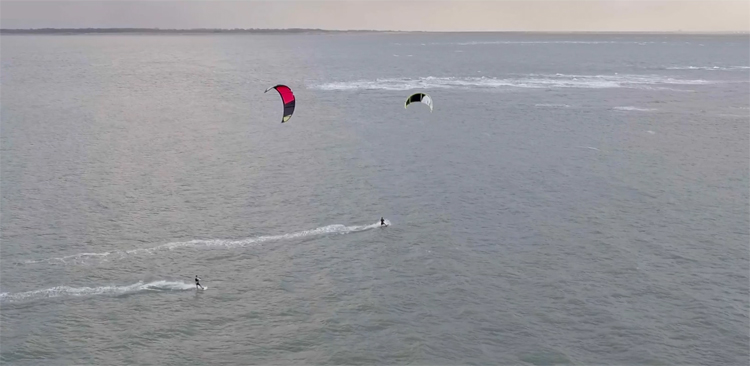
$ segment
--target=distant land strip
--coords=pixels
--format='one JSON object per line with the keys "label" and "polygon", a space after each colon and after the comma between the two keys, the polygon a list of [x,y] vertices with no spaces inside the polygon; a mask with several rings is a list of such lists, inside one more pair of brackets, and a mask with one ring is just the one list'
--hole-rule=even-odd
{"label": "distant land strip", "polygon": [[5,34],[96,34],[101,33],[105,34],[126,33],[155,34],[213,34],[218,33],[227,34],[290,34],[313,33],[369,33],[378,32],[382,33],[387,31],[363,30],[332,30],[299,28],[277,29],[243,29],[239,28],[231,29],[211,29],[207,28],[185,29],[138,28],[37,28],[35,29],[0,29],[0,33]]}
{"label": "distant land strip", "polygon": [[210,28],[173,29],[151,28],[44,28],[22,29],[0,29],[0,34],[45,34],[56,35],[97,34],[333,34],[356,33],[360,34],[367,33],[427,33],[442,34],[459,33],[476,34],[480,33],[491,34],[495,33],[512,34],[518,34],[579,35],[598,35],[621,34],[646,35],[749,35],[750,33],[745,31],[729,32],[699,32],[665,31],[504,31],[500,30],[492,31],[411,31],[385,30],[334,30],[314,28],[294,28],[274,29],[252,28],[236,28],[230,29]]}

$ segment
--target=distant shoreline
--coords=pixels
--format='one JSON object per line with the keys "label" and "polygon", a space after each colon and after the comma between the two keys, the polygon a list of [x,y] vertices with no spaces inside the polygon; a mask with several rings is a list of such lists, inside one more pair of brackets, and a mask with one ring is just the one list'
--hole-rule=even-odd
{"label": "distant shoreline", "polygon": [[740,35],[749,36],[750,32],[685,32],[677,31],[669,32],[645,31],[641,32],[631,31],[568,31],[564,32],[550,31],[407,31],[385,30],[336,30],[304,28],[270,29],[212,29],[206,28],[184,29],[138,28],[36,28],[32,29],[0,29],[0,34],[16,35],[42,34],[51,35],[107,34],[346,34],[383,33],[414,34],[426,33],[435,34],[528,34],[560,35],[695,35]]}
{"label": "distant shoreline", "polygon": [[0,34],[58,34],[62,35],[85,34],[192,34],[301,34],[314,33],[318,34],[333,33],[385,33],[389,31],[359,30],[332,30],[300,28],[278,29],[208,29],[204,28],[188,29],[135,28],[38,28],[36,29],[0,29]]}

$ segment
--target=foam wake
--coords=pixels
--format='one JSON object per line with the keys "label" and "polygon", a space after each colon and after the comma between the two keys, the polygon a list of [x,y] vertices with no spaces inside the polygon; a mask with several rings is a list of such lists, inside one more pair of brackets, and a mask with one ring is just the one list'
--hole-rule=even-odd
{"label": "foam wake", "polygon": [[716,83],[716,81],[683,79],[679,79],[655,75],[592,75],[546,74],[531,74],[523,77],[500,78],[490,77],[432,77],[410,78],[384,78],[372,80],[362,80],[324,83],[309,86],[314,89],[330,91],[371,90],[387,90],[398,91],[414,89],[431,89],[440,88],[445,89],[456,88],[473,89],[484,88],[488,89],[515,88],[586,88],[591,89],[620,88],[654,89],[659,90],[670,89],[664,85],[702,85]]}
{"label": "foam wake", "polygon": [[16,293],[0,293],[0,303],[10,303],[32,301],[46,298],[69,297],[78,297],[104,295],[108,295],[112,296],[149,291],[182,291],[194,289],[195,285],[177,281],[169,281],[161,280],[147,283],[144,283],[140,281],[134,284],[122,286],[79,287],[59,286],[45,289]]}
{"label": "foam wake", "polygon": [[[82,253],[59,257],[35,260],[28,260],[21,263],[25,264],[42,263],[59,263],[68,264],[81,262],[90,259],[101,259],[120,258],[134,255],[153,254],[163,251],[169,251],[184,248],[230,248],[243,247],[268,242],[301,238],[329,234],[345,234],[367,230],[379,227],[379,222],[370,225],[352,226],[346,226],[338,224],[325,226],[310,230],[278,235],[259,236],[236,240],[213,239],[211,240],[196,240],[181,242],[173,242],[147,248],[142,248],[120,251],[115,251],[92,253]],[[390,226],[390,221],[386,221]]]}

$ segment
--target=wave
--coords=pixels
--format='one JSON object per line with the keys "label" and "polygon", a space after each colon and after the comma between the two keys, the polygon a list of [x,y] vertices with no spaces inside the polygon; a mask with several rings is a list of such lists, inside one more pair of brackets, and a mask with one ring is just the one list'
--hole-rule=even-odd
{"label": "wave", "polygon": [[665,42],[643,41],[584,41],[562,40],[542,40],[538,41],[476,41],[454,42],[441,42],[419,43],[393,43],[394,45],[401,46],[457,46],[498,45],[525,45],[570,44],[595,45],[598,44],[628,44],[643,45],[661,43],[667,43]]}
{"label": "wave", "polygon": [[655,111],[658,109],[648,108],[643,108],[631,106],[617,106],[619,107],[614,107],[612,108],[616,110],[627,111],[633,111],[650,112]]}
{"label": "wave", "polygon": [[0,303],[12,303],[26,301],[32,301],[46,298],[69,297],[78,297],[102,295],[108,295],[112,296],[149,291],[182,291],[194,289],[195,285],[177,281],[171,281],[161,280],[147,283],[140,281],[134,284],[122,286],[79,287],[59,286],[45,289],[16,293],[0,293]]}
{"label": "wave", "polygon": [[[140,248],[122,251],[114,251],[94,253],[82,253],[59,257],[35,260],[28,260],[21,263],[25,264],[42,263],[60,263],[67,264],[94,258],[101,258],[101,259],[113,257],[117,258],[141,254],[153,254],[160,251],[170,251],[182,248],[211,247],[229,248],[242,247],[272,241],[286,240],[328,234],[345,234],[367,230],[379,227],[380,221],[374,224],[358,226],[330,225],[310,230],[278,235],[259,236],[236,240],[212,239],[214,240],[194,240],[182,242],[173,242],[147,248]],[[385,220],[389,226],[391,221]]]}
{"label": "wave", "polygon": [[406,78],[384,78],[372,80],[363,80],[325,83],[310,86],[309,88],[330,91],[369,90],[403,90],[433,88],[589,88],[593,89],[614,88],[667,89],[658,85],[702,85],[716,83],[715,81],[678,79],[654,75],[586,75],[550,74],[531,74],[524,77],[512,78],[477,77],[436,77]]}
{"label": "wave", "polygon": [[[555,44],[582,44],[586,45],[599,44],[635,44],[640,45],[653,44],[658,42],[621,41],[553,41],[548,41],[473,41],[453,43],[448,43],[448,45],[475,46],[473,45],[502,45],[509,44],[518,45]],[[440,43],[435,43],[432,45],[440,45]]]}
{"label": "wave", "polygon": [[746,70],[750,69],[750,66],[672,66],[668,67],[665,67],[665,69],[670,70],[694,70],[715,71],[727,71]]}
{"label": "wave", "polygon": [[739,118],[746,119],[750,118],[750,115],[746,115],[732,114],[723,113],[721,114],[717,114],[718,117],[727,118]]}
{"label": "wave", "polygon": [[571,106],[567,104],[546,103],[545,103],[539,103],[534,105],[536,106],[534,107],[545,108],[570,108]]}

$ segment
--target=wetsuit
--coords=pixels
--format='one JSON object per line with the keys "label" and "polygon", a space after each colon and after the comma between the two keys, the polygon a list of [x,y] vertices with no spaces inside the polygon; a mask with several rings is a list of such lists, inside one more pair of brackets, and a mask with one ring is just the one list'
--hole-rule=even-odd
{"label": "wetsuit", "polygon": [[197,275],[195,278],[196,287],[200,287],[202,290],[203,286],[199,283],[200,280]]}

